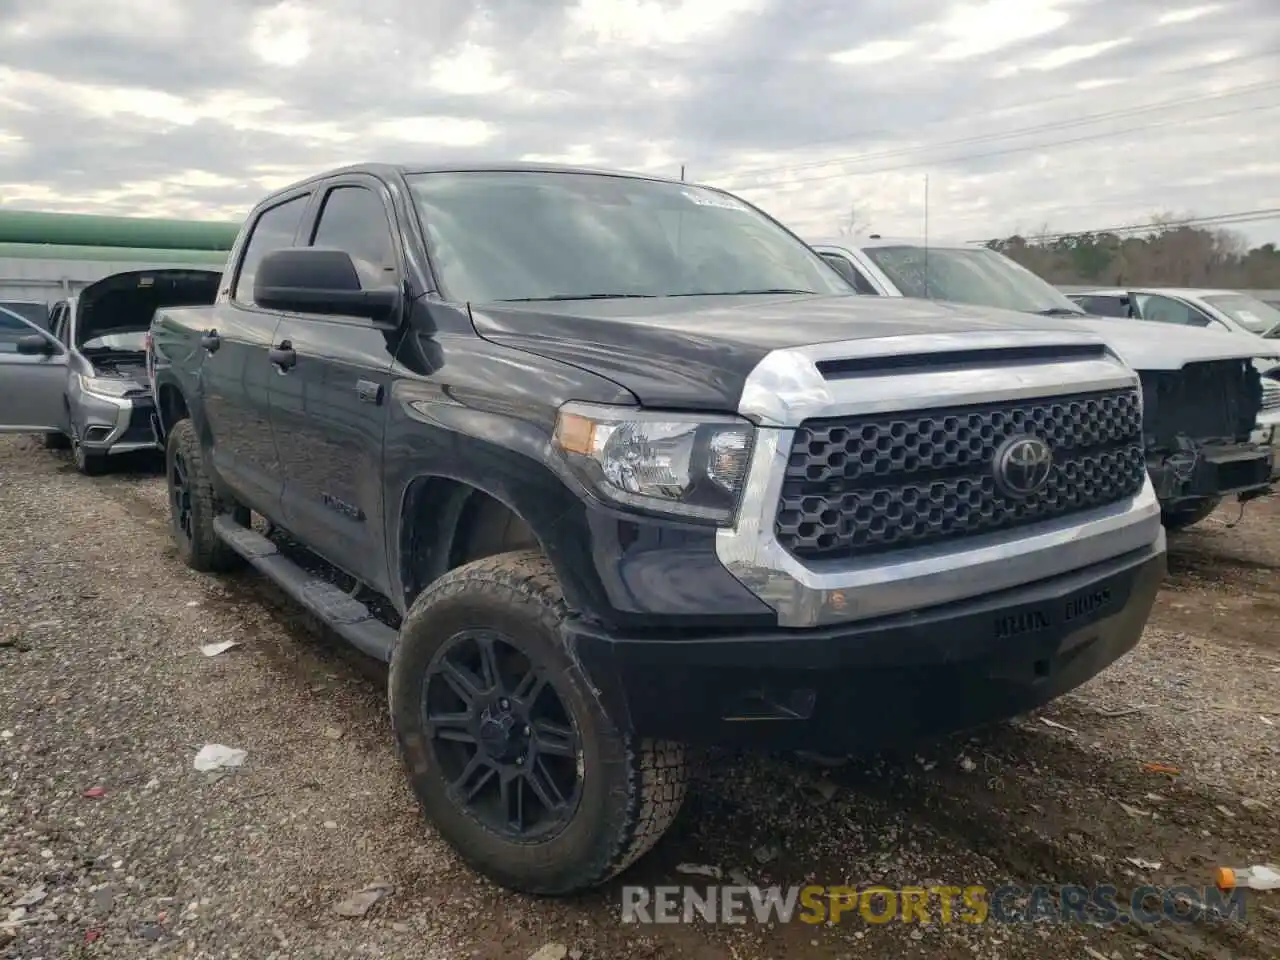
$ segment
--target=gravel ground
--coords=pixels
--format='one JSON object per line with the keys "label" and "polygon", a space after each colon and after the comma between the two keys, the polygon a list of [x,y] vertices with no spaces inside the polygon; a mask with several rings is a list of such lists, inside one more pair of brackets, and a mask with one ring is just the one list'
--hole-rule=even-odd
{"label": "gravel ground", "polygon": [[[0,956],[26,959],[105,956],[481,958],[680,958],[735,960],[766,958],[1267,958],[1280,956],[1280,893],[1253,895],[1242,921],[1098,927],[1063,923],[766,925],[622,925],[620,884],[572,900],[540,901],[503,892],[466,871],[421,818],[402,776],[385,711],[385,670],[345,648],[253,573],[216,578],[186,571],[169,548],[164,487],[149,463],[134,463],[91,481],[26,437],[0,442],[0,727]],[[1280,861],[1280,759],[1279,502],[1252,503],[1238,527],[1233,507],[1171,541],[1171,574],[1142,646],[1095,681],[1032,717],[906,755],[870,758],[832,769],[796,759],[713,754],[673,832],[623,880],[648,885],[681,882],[680,864],[694,862],[745,874],[752,882],[904,885],[1036,883],[1205,884],[1216,865]],[[192,759],[209,742],[247,750],[245,765],[230,774],[197,772]],[[384,897],[363,917],[344,917],[334,906],[371,884],[385,884]],[[213,658],[200,645],[228,640],[242,644]]]}

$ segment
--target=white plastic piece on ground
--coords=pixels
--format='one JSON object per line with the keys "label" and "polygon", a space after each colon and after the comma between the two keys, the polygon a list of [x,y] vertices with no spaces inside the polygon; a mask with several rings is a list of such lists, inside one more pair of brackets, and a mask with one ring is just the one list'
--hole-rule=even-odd
{"label": "white plastic piece on ground", "polygon": [[197,770],[208,771],[241,766],[247,758],[247,751],[218,744],[208,744],[200,749],[194,760],[194,765]]}
{"label": "white plastic piece on ground", "polygon": [[207,657],[214,657],[232,648],[240,645],[238,641],[231,640],[202,645],[200,649],[203,655]]}

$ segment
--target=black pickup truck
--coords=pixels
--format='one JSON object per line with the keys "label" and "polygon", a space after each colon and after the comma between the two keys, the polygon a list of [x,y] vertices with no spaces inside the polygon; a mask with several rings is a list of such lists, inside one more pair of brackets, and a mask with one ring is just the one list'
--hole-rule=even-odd
{"label": "black pickup truck", "polygon": [[603,882],[647,851],[675,817],[685,793],[686,744],[849,751],[960,728],[1029,711],[1091,678],[1137,644],[1165,569],[1165,537],[1143,454],[1141,393],[1136,375],[1094,335],[1012,312],[859,296],[792,232],[732,195],[678,181],[565,167],[514,164],[459,168],[362,165],[314,177],[259,203],[231,252],[216,305],[158,311],[151,341],[176,545],[191,568],[216,572],[247,560],[357,647],[390,663],[389,706],[408,775],[428,817],[469,863],[506,887],[557,895]]}

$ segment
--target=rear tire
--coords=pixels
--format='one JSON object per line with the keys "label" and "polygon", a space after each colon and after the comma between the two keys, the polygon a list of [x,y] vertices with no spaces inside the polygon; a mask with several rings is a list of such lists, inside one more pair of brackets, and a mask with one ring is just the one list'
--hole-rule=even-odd
{"label": "rear tire", "polygon": [[[550,562],[533,550],[491,556],[454,569],[423,591],[406,615],[390,664],[389,699],[394,729],[411,785],[427,817],[467,864],[503,887],[530,894],[563,895],[598,886],[627,868],[651,848],[674,821],[686,793],[687,765],[684,747],[678,743],[637,739],[621,731],[605,712],[578,664],[565,650],[559,629],[568,612]],[[540,797],[564,801],[547,805]]]}
{"label": "rear tire", "polygon": [[1174,511],[1163,511],[1162,516],[1162,522],[1168,532],[1175,532],[1183,530],[1203,521],[1211,515],[1221,503],[1221,498],[1212,498],[1188,507],[1184,507]]}
{"label": "rear tire", "polygon": [[165,466],[171,513],[170,530],[178,555],[189,568],[202,572],[225,572],[239,567],[242,562],[240,555],[218,537],[213,528],[214,519],[221,514],[231,513],[238,524],[248,526],[252,517],[248,509],[219,497],[204,466],[199,440],[192,423],[188,418],[173,425],[168,434],[165,450]]}

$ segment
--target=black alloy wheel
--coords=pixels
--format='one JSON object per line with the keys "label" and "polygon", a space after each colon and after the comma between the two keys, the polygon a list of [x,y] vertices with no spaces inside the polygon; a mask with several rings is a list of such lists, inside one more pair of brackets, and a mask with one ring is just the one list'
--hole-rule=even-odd
{"label": "black alloy wheel", "polygon": [[555,688],[546,665],[537,662],[510,638],[491,630],[463,630],[444,642],[430,662],[423,690],[423,725],[451,801],[488,829],[509,842],[526,843],[542,841],[563,831],[573,818],[582,795],[581,739],[563,699]]}
{"label": "black alloy wheel", "polygon": [[170,458],[168,482],[170,496],[171,516],[174,532],[188,545],[192,543],[194,532],[192,504],[192,488],[189,469],[181,450],[175,450]]}

